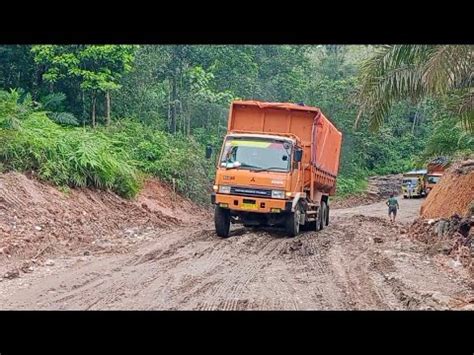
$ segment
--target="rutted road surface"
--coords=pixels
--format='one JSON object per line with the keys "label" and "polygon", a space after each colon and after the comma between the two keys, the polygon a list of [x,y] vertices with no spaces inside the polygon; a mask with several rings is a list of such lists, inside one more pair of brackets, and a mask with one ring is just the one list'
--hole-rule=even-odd
{"label": "rutted road surface", "polygon": [[265,310],[392,309],[461,309],[470,307],[474,299],[474,294],[468,278],[443,266],[436,257],[430,257],[400,232],[417,214],[421,200],[401,200],[400,220],[394,226],[388,222],[385,207],[383,203],[331,211],[331,223],[325,231],[304,233],[293,240],[274,230],[248,230],[240,227],[235,228],[230,239],[221,239],[215,236],[211,222],[207,224],[149,232],[145,237],[152,241],[140,243],[132,252],[121,255],[86,256],[57,259],[55,265],[42,268],[16,279],[0,281],[0,309],[144,309],[163,310],[167,309],[190,310]]}

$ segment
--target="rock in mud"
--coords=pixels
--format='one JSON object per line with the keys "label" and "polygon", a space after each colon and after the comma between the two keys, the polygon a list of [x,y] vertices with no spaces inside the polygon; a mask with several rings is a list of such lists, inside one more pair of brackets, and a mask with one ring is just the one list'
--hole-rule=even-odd
{"label": "rock in mud", "polygon": [[307,256],[312,255],[315,253],[310,249],[300,240],[294,240],[284,249],[279,253],[283,254],[287,254],[296,253],[301,256]]}
{"label": "rock in mud", "polygon": [[47,266],[51,266],[55,265],[55,264],[54,260],[50,259],[48,259],[47,261],[46,259],[45,265]]}
{"label": "rock in mud", "polygon": [[460,267],[461,265],[462,267],[462,263],[457,260],[450,259],[448,262],[448,264],[451,268],[456,269]]}
{"label": "rock in mud", "polygon": [[18,278],[20,275],[20,273],[18,269],[14,269],[16,270],[12,270],[5,273],[3,277],[6,279],[11,279]]}
{"label": "rock in mud", "polygon": [[383,239],[380,237],[373,237],[374,244],[375,243],[383,243]]}
{"label": "rock in mud", "polygon": [[435,225],[435,229],[434,230],[436,234],[440,237],[441,237],[446,234],[449,228],[449,222],[445,220],[441,220]]}

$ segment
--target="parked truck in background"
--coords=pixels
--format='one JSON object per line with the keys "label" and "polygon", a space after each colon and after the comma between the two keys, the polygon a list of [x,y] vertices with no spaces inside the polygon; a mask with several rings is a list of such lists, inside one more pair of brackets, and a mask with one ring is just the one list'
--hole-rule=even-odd
{"label": "parked truck in background", "polygon": [[215,206],[215,225],[217,236],[228,237],[231,223],[241,223],[245,226],[283,226],[289,236],[296,236],[302,228],[309,230],[321,230],[329,224],[329,196],[335,193],[341,151],[342,135],[318,108],[306,106],[302,104],[280,103],[271,103],[255,101],[236,101],[231,104],[228,122],[228,128],[217,163],[214,191],[211,197],[212,202]]}
{"label": "parked truck in background", "polygon": [[[449,164],[449,160],[444,157],[439,157],[430,161],[427,165],[427,169],[419,170],[415,170],[408,172],[403,175],[402,188],[404,198],[413,197],[423,197],[429,194],[429,193],[440,180],[446,168]],[[410,191],[410,186],[411,188],[411,194]]]}
{"label": "parked truck in background", "polygon": [[416,170],[408,172],[403,175],[402,186],[403,198],[416,197],[421,197],[425,196],[426,192],[426,178],[427,170],[423,169],[424,170]]}
{"label": "parked truck in background", "polygon": [[445,170],[449,163],[448,159],[444,157],[439,157],[434,159],[429,162],[427,166],[426,187],[426,194],[430,194],[429,193],[439,181],[443,175]]}

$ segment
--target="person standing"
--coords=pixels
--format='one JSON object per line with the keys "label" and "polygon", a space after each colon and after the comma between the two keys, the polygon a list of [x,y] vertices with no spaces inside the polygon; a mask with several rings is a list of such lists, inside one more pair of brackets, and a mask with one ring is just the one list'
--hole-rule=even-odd
{"label": "person standing", "polygon": [[409,180],[407,186],[408,194],[408,198],[412,198],[413,188],[411,180],[410,182]]}
{"label": "person standing", "polygon": [[[392,193],[386,203],[389,209],[388,212],[390,220],[392,223],[395,222],[398,208],[399,210],[399,205],[397,200],[394,196]],[[393,214],[393,218],[392,220],[392,216]]]}

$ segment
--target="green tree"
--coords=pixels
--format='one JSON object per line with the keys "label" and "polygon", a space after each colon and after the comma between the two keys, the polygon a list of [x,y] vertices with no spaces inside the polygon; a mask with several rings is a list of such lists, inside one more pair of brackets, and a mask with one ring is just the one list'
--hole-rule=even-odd
{"label": "green tree", "polygon": [[32,51],[35,55],[35,62],[47,66],[42,78],[51,84],[51,92],[53,89],[53,84],[76,79],[76,83],[81,91],[83,104],[84,106],[84,93],[90,93],[92,105],[91,112],[92,125],[96,126],[96,106],[98,93],[104,94],[106,107],[106,123],[110,125],[111,117],[111,93],[117,90],[121,87],[119,83],[121,77],[132,69],[133,58],[135,46],[113,45],[77,45],[66,46],[44,45],[33,46]]}
{"label": "green tree", "polygon": [[427,97],[442,97],[449,93],[450,99],[448,107],[459,117],[464,126],[472,131],[474,127],[474,113],[473,109],[474,99],[472,86],[473,82],[473,45],[391,45],[379,47],[372,56],[362,63],[360,76],[361,84],[359,95],[361,106],[356,122],[357,125],[363,115],[367,115],[372,129],[376,129],[380,127],[394,103],[402,99],[410,99],[416,102]]}

